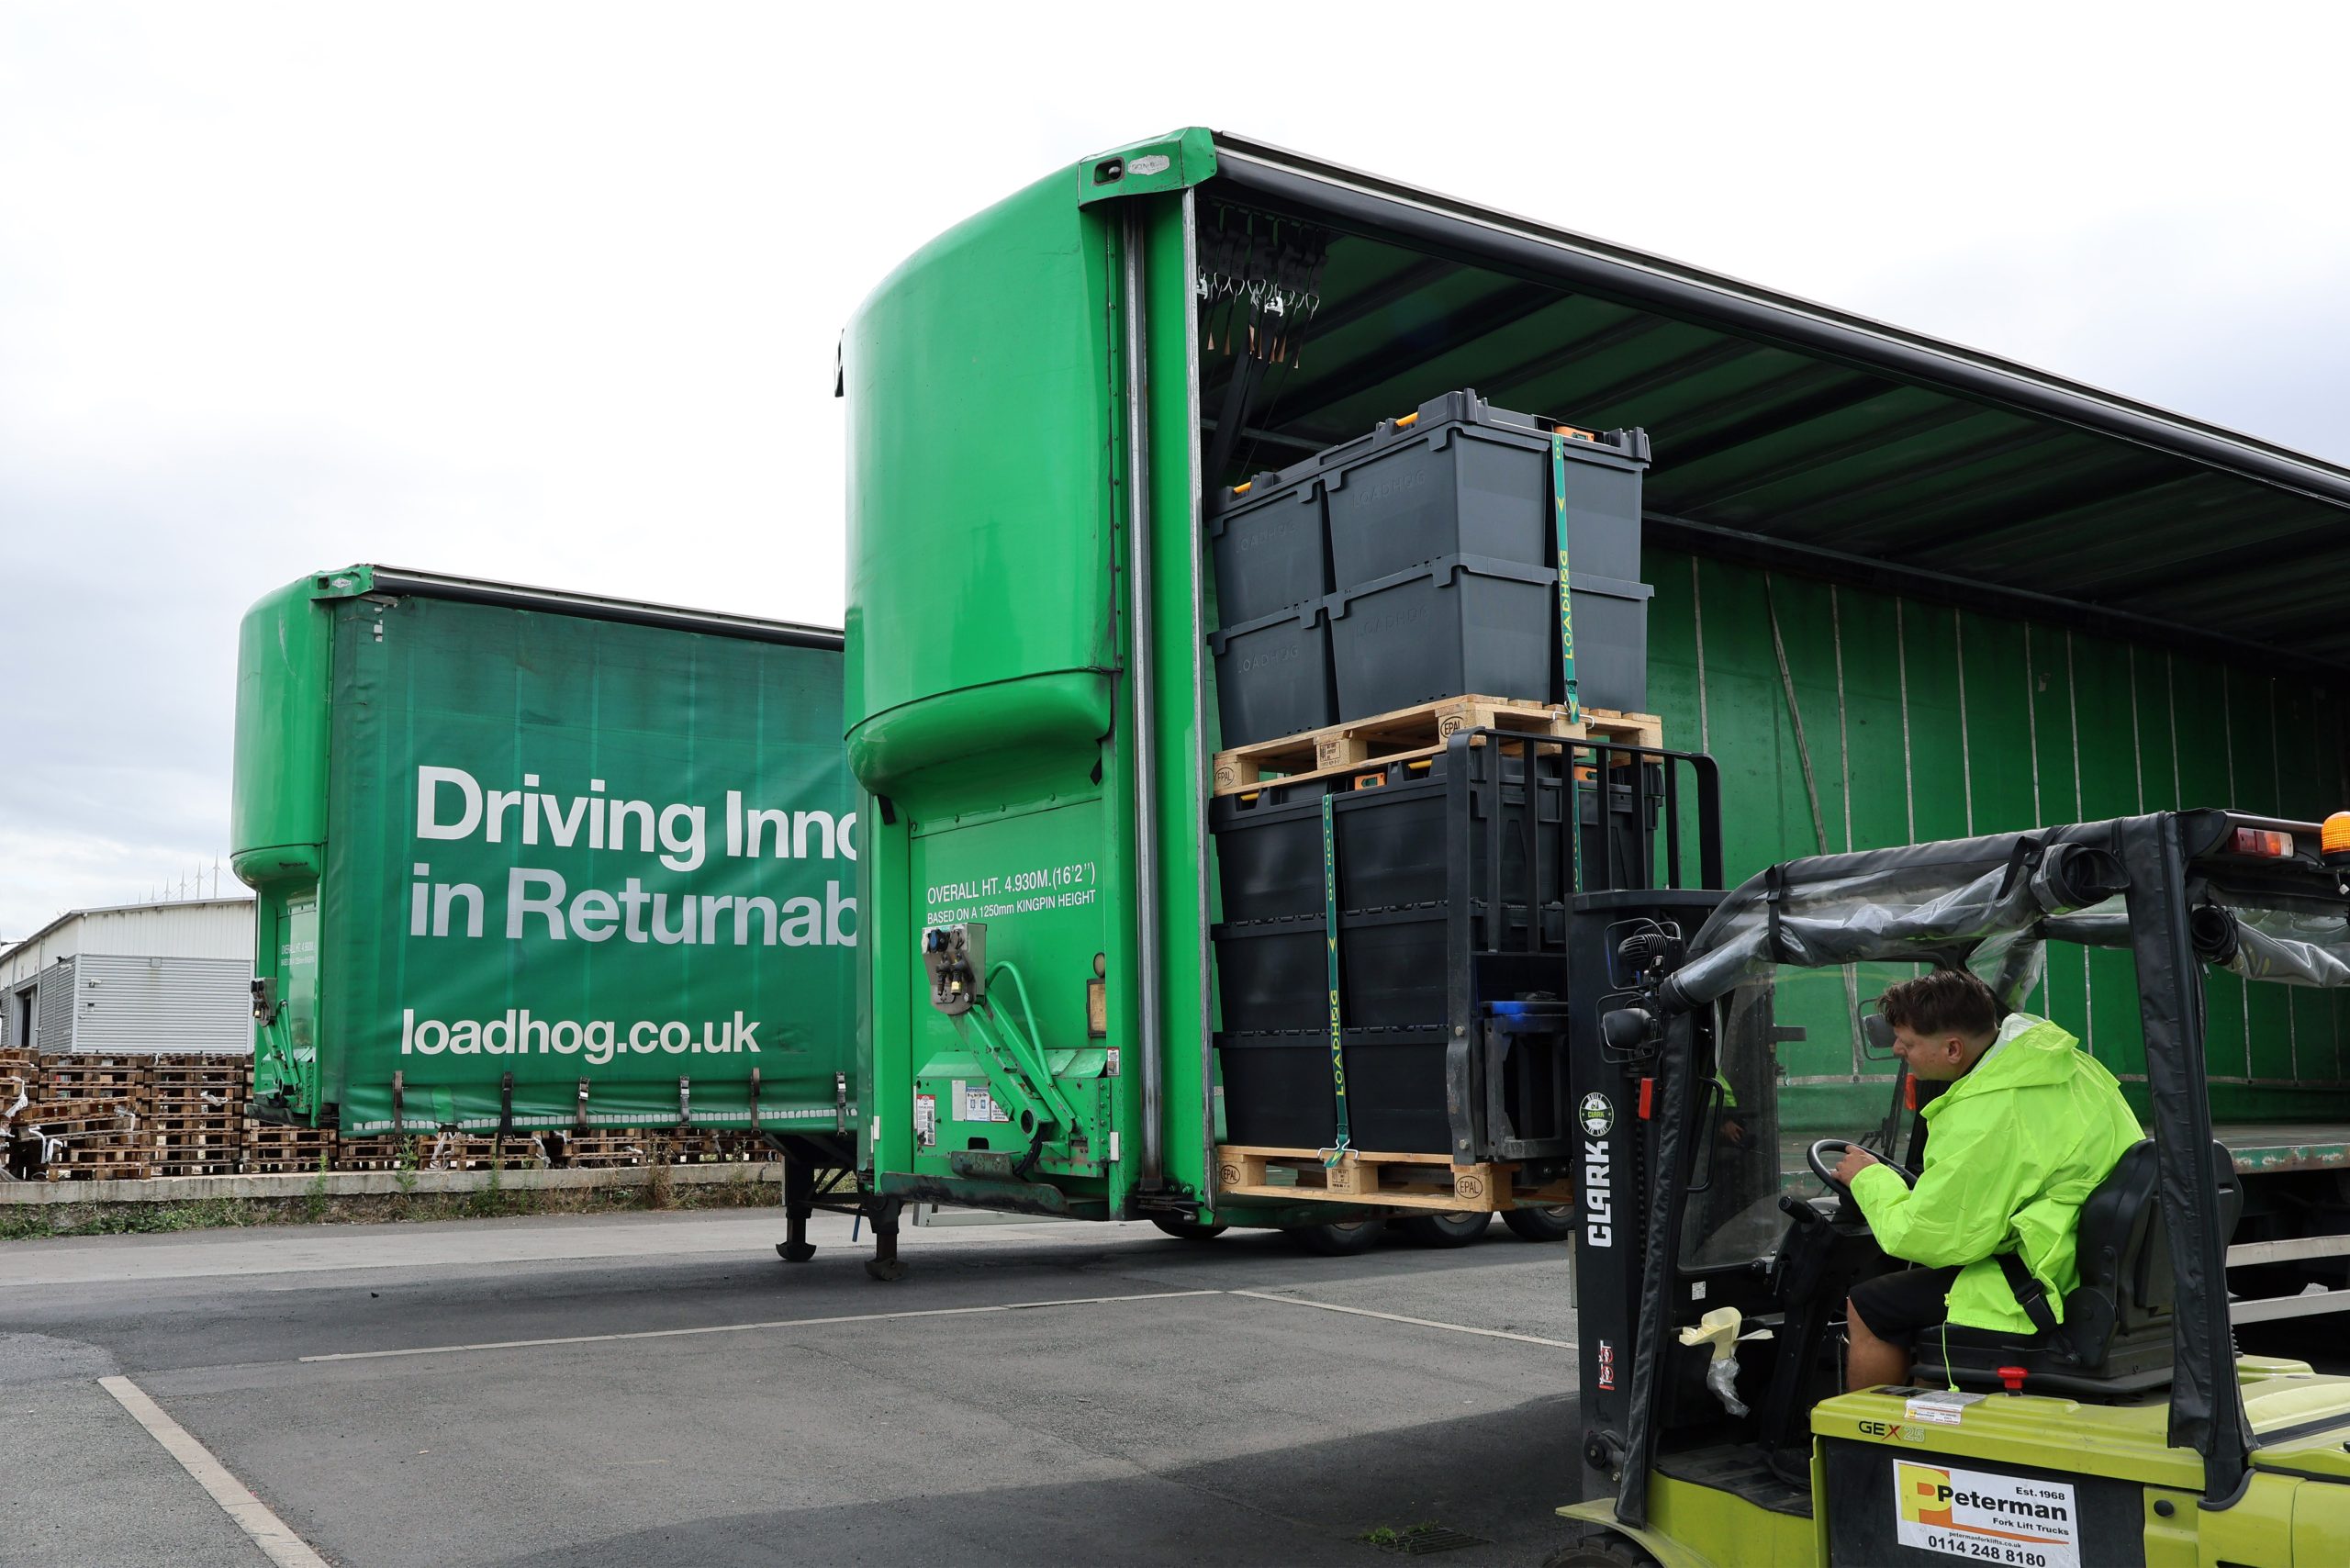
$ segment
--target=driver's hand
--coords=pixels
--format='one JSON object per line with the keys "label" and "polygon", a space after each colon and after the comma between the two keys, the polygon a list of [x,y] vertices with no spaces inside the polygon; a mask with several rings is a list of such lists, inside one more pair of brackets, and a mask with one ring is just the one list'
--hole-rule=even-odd
{"label": "driver's hand", "polygon": [[1855,1145],[1849,1148],[1846,1154],[1835,1169],[1834,1174],[1838,1182],[1849,1188],[1858,1173],[1868,1166],[1881,1162],[1875,1155]]}

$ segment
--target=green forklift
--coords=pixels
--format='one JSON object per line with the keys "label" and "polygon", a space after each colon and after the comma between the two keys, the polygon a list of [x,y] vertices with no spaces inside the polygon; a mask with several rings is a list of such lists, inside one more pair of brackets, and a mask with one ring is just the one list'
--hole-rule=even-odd
{"label": "green forklift", "polygon": [[[2237,1324],[2298,1324],[2350,1301],[2314,1283],[2288,1302],[2232,1302],[2227,1269],[2244,1193],[2231,1156],[2214,1138],[2205,1066],[2207,969],[2268,984],[2350,989],[2350,812],[2316,825],[2216,811],[2186,811],[1785,862],[1727,894],[1622,891],[1577,899],[1574,994],[1595,997],[1571,1045],[1583,1146],[1576,1261],[1588,1500],[1559,1510],[1583,1533],[1550,1560],[1554,1568],[1994,1563],[2027,1568],[2350,1562],[2350,1379],[2315,1374],[2306,1360],[2244,1352]],[[1896,1269],[1831,1173],[1852,1138],[1916,1177],[1928,1134],[1917,1108],[1942,1087],[1893,1074],[1883,1120],[1842,1130],[1783,1123],[1779,1047],[1824,1018],[1853,1032],[1854,1061],[1893,1059],[1871,992],[1931,968],[1971,968],[2010,1006],[2037,1012],[2053,947],[2084,984],[2097,953],[2105,984],[2126,973],[2142,999],[2147,1140],[2129,1150],[2080,1211],[2080,1279],[2053,1331],[2020,1338],[1956,1327],[1921,1336],[1909,1384],[1842,1392],[1843,1303],[1855,1282]]]}

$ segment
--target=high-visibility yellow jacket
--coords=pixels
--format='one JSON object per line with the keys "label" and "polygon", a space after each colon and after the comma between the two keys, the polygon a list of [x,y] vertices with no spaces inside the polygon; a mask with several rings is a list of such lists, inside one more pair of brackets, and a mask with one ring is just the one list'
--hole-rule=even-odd
{"label": "high-visibility yellow jacket", "polygon": [[2076,1036],[2046,1020],[2017,1013],[2004,1022],[1996,1047],[1920,1112],[1930,1129],[1922,1173],[1913,1190],[1882,1164],[1865,1167],[1853,1179],[1852,1193],[1885,1252],[1930,1267],[1964,1266],[1947,1297],[1948,1320],[1956,1326],[2030,1333],[2033,1325],[2007,1285],[1995,1256],[2012,1249],[2046,1289],[2050,1308],[2061,1321],[2065,1296],[2078,1284],[2075,1237],[2082,1203],[2143,1134],[2112,1074],[2081,1049]]}

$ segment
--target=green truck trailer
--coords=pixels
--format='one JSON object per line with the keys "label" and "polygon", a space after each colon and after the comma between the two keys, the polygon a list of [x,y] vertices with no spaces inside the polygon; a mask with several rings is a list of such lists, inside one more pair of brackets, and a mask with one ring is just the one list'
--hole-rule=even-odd
{"label": "green truck trailer", "polygon": [[241,625],[232,820],[235,873],[257,892],[254,1105],[264,1117],[360,1136],[404,1132],[675,1127],[759,1130],[790,1151],[795,1218],[803,1222],[818,1170],[835,1187],[855,1166],[863,1104],[853,1025],[860,823],[840,744],[840,634],[821,629],[362,565],[298,579],[254,604]]}
{"label": "green truck trailer", "polygon": [[[942,235],[892,273],[854,316],[841,347],[849,455],[845,725],[865,831],[858,1011],[872,1177],[882,1194],[1092,1217],[1151,1217],[1181,1234],[1230,1223],[1293,1226],[1382,1211],[1235,1195],[1219,1159],[1218,866],[1209,822],[1220,733],[1211,637],[1220,623],[1210,535],[1217,508],[1252,476],[1376,431],[1459,387],[1588,431],[1639,427],[1654,444],[1642,507],[1647,699],[1667,749],[1717,759],[1726,882],[1787,857],[2205,804],[2311,822],[2344,805],[2346,629],[2333,603],[2350,534],[2350,471],[2057,377],[1636,252],[1224,134],[1190,129],[1059,169]],[[2225,974],[2212,980],[2213,1118],[2283,1226],[2334,1224],[2350,1160],[2350,1062],[2335,996],[2255,994]],[[1864,1054],[1852,1006],[1880,977],[1847,969],[1782,988],[1782,1118],[1843,1134],[1882,1119],[1892,1078]],[[2137,1000],[2126,954],[2070,952],[2053,962],[2037,1004],[2075,1029],[2143,1101]],[[1580,173],[1540,160],[1563,194]]]}

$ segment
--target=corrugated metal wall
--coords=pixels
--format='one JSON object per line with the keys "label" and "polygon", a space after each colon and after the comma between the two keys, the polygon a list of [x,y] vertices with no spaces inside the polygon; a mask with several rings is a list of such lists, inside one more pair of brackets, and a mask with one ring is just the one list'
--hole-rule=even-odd
{"label": "corrugated metal wall", "polygon": [[249,959],[132,957],[84,954],[78,958],[78,1010],[74,1049],[84,1052],[117,1051],[156,1052],[197,1051],[242,1052],[252,1048]]}
{"label": "corrugated metal wall", "polygon": [[[1722,767],[1727,878],[1732,885],[1777,859],[2188,806],[2226,806],[2310,821],[2348,806],[2343,693],[2202,657],[1651,548],[1650,691],[1670,745],[1709,751]],[[2293,1119],[2343,1114],[2350,1095],[2317,1104],[2288,1086],[2346,1079],[2342,999],[2213,976],[2208,1060],[2216,1084],[2215,1112],[2231,1119]],[[2127,1077],[2143,1076],[2133,970],[2127,954],[2054,949],[2039,1008],[2085,1036],[2098,1058]],[[1848,1085],[1886,1081],[1873,1064],[1859,1064],[1845,1002],[1872,995],[1907,969],[1858,977],[1814,976],[1788,988],[1787,1009],[1809,1036],[1782,1054],[1790,1080]],[[1836,1099],[1852,1108],[1876,1097],[1856,1090]]]}
{"label": "corrugated metal wall", "polygon": [[37,980],[38,997],[33,1042],[37,1049],[57,1053],[75,1049],[73,1042],[77,959],[66,958],[40,972]]}
{"label": "corrugated metal wall", "polygon": [[15,984],[62,958],[82,952],[251,961],[254,929],[253,900],[243,897],[186,901],[72,912],[0,957],[0,985]]}

